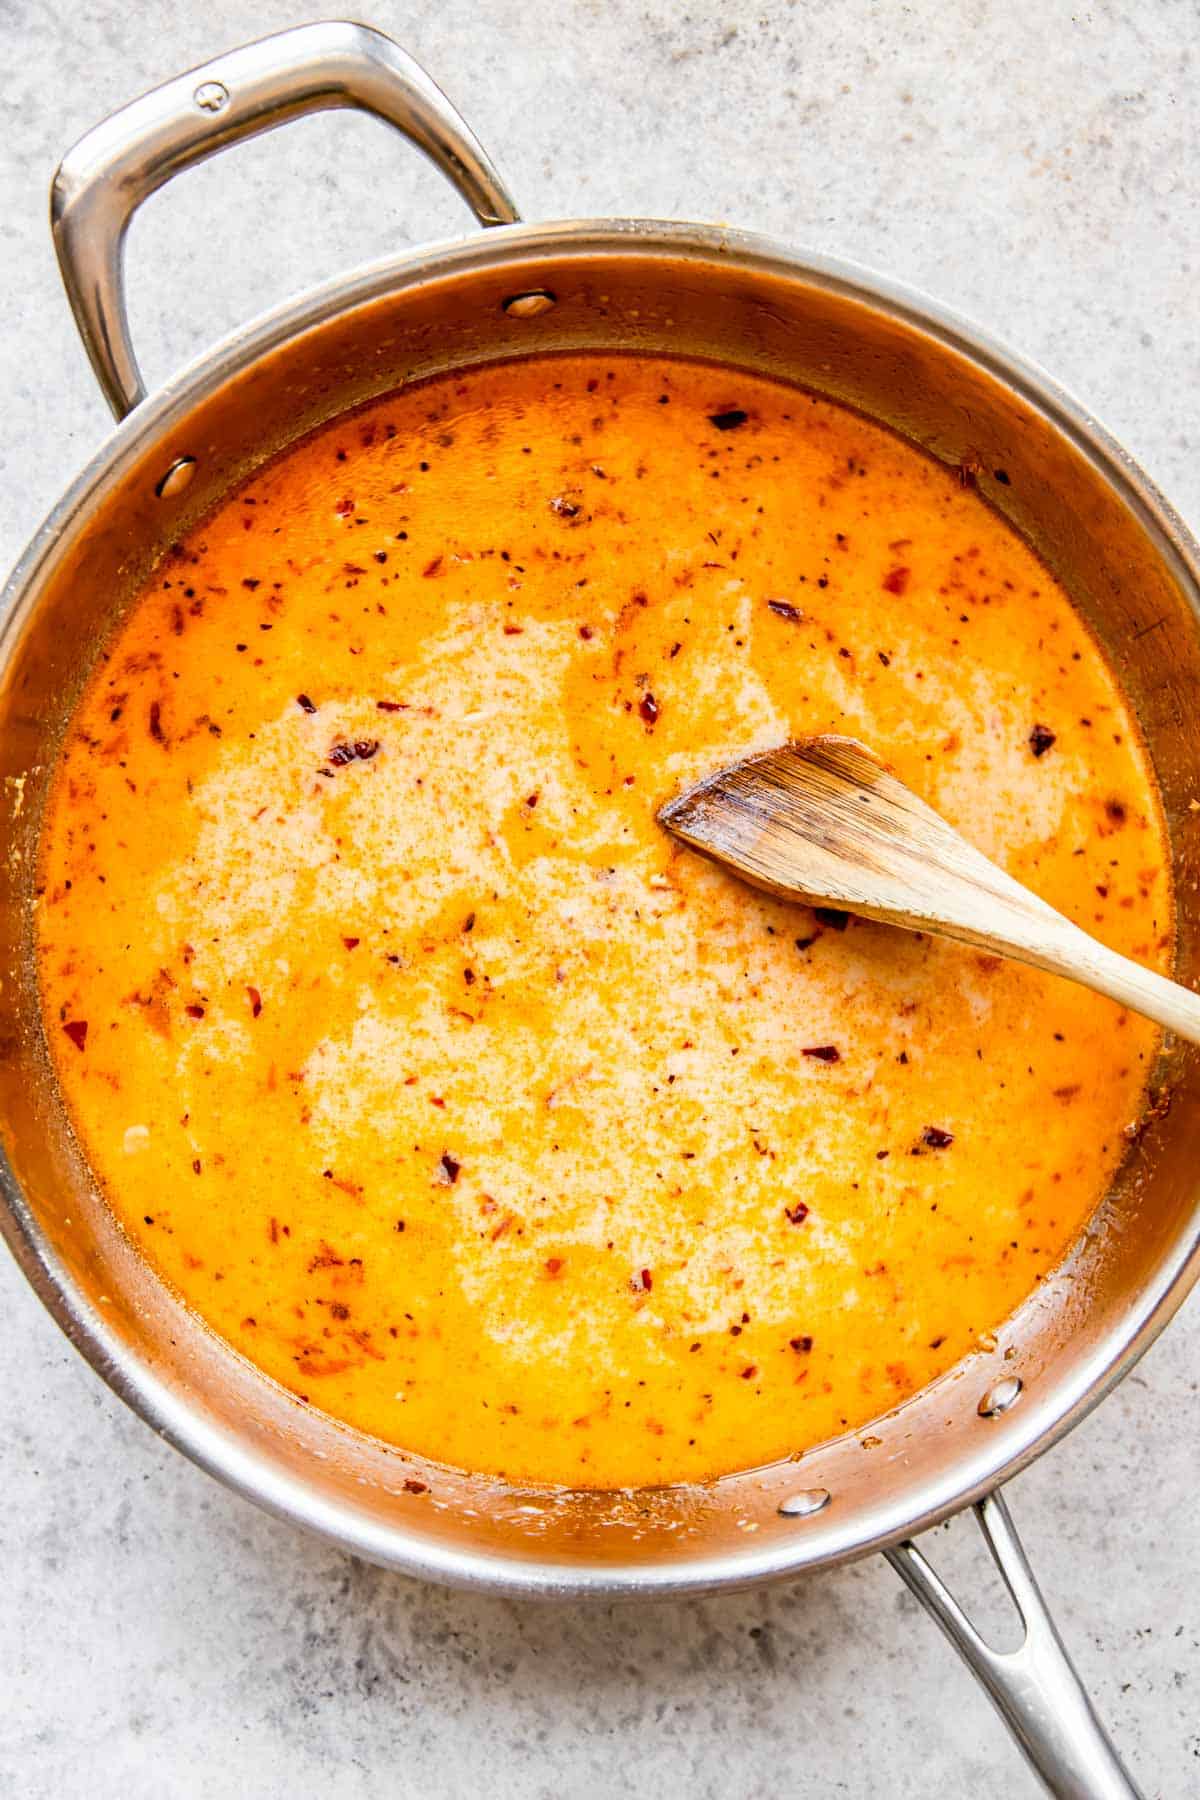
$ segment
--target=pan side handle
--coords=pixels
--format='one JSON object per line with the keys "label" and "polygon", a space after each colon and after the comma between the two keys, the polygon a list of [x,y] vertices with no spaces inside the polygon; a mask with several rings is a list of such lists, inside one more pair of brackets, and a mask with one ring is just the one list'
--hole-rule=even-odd
{"label": "pan side handle", "polygon": [[1076,1673],[1038,1587],[1004,1500],[997,1491],[973,1507],[980,1529],[1023,1623],[1025,1636],[1014,1651],[998,1652],[985,1642],[929,1563],[910,1540],[884,1552],[895,1570],[947,1636],[988,1695],[1048,1791],[1060,1800],[1141,1800],[1141,1794],[1122,1765]]}
{"label": "pan side handle", "polygon": [[79,140],[62,161],[51,189],[51,223],[61,273],[80,334],[103,392],[118,420],[125,417],[146,395],[131,340],[124,292],[123,244],[131,217],[144,200],[178,173],[229,145],[316,110],[353,107],[392,124],[444,172],[484,226],[515,222],[519,216],[504,183],[460,115],[426,73],[390,39],[369,27],[335,20],[287,30],[237,49],[158,87],[110,116]]}

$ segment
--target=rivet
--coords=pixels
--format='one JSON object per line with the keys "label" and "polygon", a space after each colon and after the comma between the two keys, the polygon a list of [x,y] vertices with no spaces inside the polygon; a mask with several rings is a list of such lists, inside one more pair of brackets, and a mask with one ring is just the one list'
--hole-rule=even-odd
{"label": "rivet", "polygon": [[503,303],[503,310],[508,316],[523,320],[538,317],[553,308],[557,302],[557,298],[550,290],[533,290],[508,297]]}
{"label": "rivet", "polygon": [[1019,1398],[1023,1390],[1023,1382],[1020,1377],[1011,1375],[1000,1378],[985,1392],[978,1405],[978,1412],[981,1417],[988,1418],[1000,1415],[1010,1409]]}
{"label": "rivet", "polygon": [[158,498],[173,498],[187,488],[194,476],[197,464],[195,458],[188,456],[182,456],[174,461],[163,474],[156,485],[155,492]]}
{"label": "rivet", "polygon": [[803,1517],[810,1516],[820,1511],[829,1504],[831,1497],[829,1491],[823,1488],[815,1488],[795,1493],[780,1503],[777,1510],[782,1515],[792,1517]]}
{"label": "rivet", "polygon": [[228,104],[230,96],[227,88],[219,81],[211,80],[202,83],[196,88],[193,95],[194,103],[203,111],[212,114],[220,111]]}

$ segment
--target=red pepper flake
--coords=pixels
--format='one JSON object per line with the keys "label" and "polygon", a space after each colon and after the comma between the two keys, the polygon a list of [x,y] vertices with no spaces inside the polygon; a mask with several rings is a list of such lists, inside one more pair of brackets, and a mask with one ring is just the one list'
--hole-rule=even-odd
{"label": "red pepper flake", "polygon": [[802,1055],[829,1064],[837,1063],[841,1060],[839,1051],[834,1045],[822,1045],[802,1048]]}
{"label": "red pepper flake", "polygon": [[718,430],[723,432],[738,428],[747,421],[748,415],[746,411],[739,409],[729,409],[708,416],[709,422]]}
{"label": "red pepper flake", "polygon": [[459,1174],[461,1166],[460,1162],[448,1153],[443,1151],[439,1161],[439,1167],[441,1171],[440,1179],[443,1185],[454,1185]]}
{"label": "red pepper flake", "polygon": [[297,703],[304,712],[311,715],[316,713],[318,709],[316,705],[307,694],[301,693],[296,697]]}
{"label": "red pepper flake", "polygon": [[768,610],[780,617],[791,622],[799,623],[803,621],[803,614],[800,609],[789,602],[781,599],[768,599],[767,604]]}
{"label": "red pepper flake", "polygon": [[432,559],[425,567],[422,572],[425,578],[431,578],[436,576],[441,572],[443,565],[443,557],[439,554]]}
{"label": "red pepper flake", "polygon": [[1046,726],[1040,723],[1035,723],[1029,735],[1028,742],[1033,755],[1036,759],[1040,759],[1056,742],[1056,734]]}
{"label": "red pepper flake", "polygon": [[523,628],[513,623],[509,622],[504,625],[503,630],[503,634],[507,636],[524,635]]}
{"label": "red pepper flake", "polygon": [[445,1109],[445,1102],[444,1098],[435,1096],[430,1096],[431,1104],[440,1109]]}
{"label": "red pepper flake", "polygon": [[812,1336],[806,1334],[790,1338],[789,1341],[790,1349],[799,1354],[807,1354],[811,1352],[814,1340]]}
{"label": "red pepper flake", "polygon": [[758,1372],[757,1365],[750,1364],[740,1372],[741,1379],[746,1380],[754,1379]]}
{"label": "red pepper flake", "polygon": [[326,1242],[322,1241],[321,1249],[317,1255],[309,1261],[307,1273],[311,1274],[320,1269],[344,1266],[344,1260],[339,1257],[334,1249]]}
{"label": "red pepper flake", "polygon": [[922,1143],[931,1148],[940,1149],[946,1148],[953,1143],[954,1137],[952,1133],[941,1128],[933,1126],[926,1126],[923,1130],[921,1136]]}
{"label": "red pepper flake", "polygon": [[1119,799],[1110,798],[1105,801],[1105,811],[1108,818],[1114,825],[1123,825],[1127,817],[1127,810],[1124,804]]}
{"label": "red pepper flake", "polygon": [[345,947],[348,951],[352,950],[358,946],[361,941],[359,937],[349,936],[343,936],[342,940]]}
{"label": "red pepper flake", "polygon": [[185,1006],[185,1011],[188,1016],[197,1020],[205,1018],[205,1007],[197,1003],[190,1003]]}
{"label": "red pepper flake", "polygon": [[165,738],[161,722],[161,707],[159,701],[153,701],[149,708],[149,734],[156,742],[165,743]]}
{"label": "red pepper flake", "polygon": [[387,700],[376,700],[376,709],[386,713],[394,713],[402,710],[406,710],[406,704]]}
{"label": "red pepper flake", "polygon": [[327,761],[335,767],[345,766],[357,759],[365,761],[371,759],[379,749],[379,740],[361,739],[351,744],[344,742],[338,742],[333,745],[328,753]]}
{"label": "red pepper flake", "polygon": [[251,985],[247,985],[246,991],[250,1004],[252,1017],[258,1018],[262,1011],[262,999],[259,990]]}
{"label": "red pepper flake", "polygon": [[801,1225],[809,1215],[810,1209],[806,1203],[798,1201],[791,1207],[785,1207],[785,1215],[792,1225]]}
{"label": "red pepper flake", "polygon": [[641,697],[638,709],[641,717],[649,725],[653,725],[660,715],[660,707],[652,693],[648,692]]}
{"label": "red pepper flake", "polygon": [[889,570],[883,579],[882,584],[883,589],[896,595],[903,595],[908,588],[911,572],[910,568],[903,566],[896,566]]}
{"label": "red pepper flake", "polygon": [[535,809],[538,803],[539,794],[535,792],[526,797],[525,804],[531,809]]}
{"label": "red pepper flake", "polygon": [[63,1029],[78,1050],[83,1051],[85,1047],[88,1030],[88,1022],[80,1020],[73,1020],[65,1023]]}
{"label": "red pepper flake", "polygon": [[421,1494],[428,1491],[428,1486],[423,1482],[414,1478],[406,1478],[403,1485],[406,1492],[414,1494]]}
{"label": "red pepper flake", "polygon": [[848,926],[849,914],[843,910],[823,907],[813,908],[815,918],[826,927],[837,932],[844,932]]}
{"label": "red pepper flake", "polygon": [[594,635],[594,630],[590,625],[584,624],[579,627],[578,636],[585,641],[590,641]]}
{"label": "red pepper flake", "polygon": [[192,1170],[195,1175],[200,1175],[202,1171],[202,1165],[199,1157],[192,1160]]}
{"label": "red pepper flake", "polygon": [[548,1275],[555,1277],[560,1273],[563,1267],[563,1259],[557,1257],[553,1257],[546,1260],[544,1266]]}
{"label": "red pepper flake", "polygon": [[651,1272],[648,1268],[643,1268],[640,1272],[639,1278],[641,1289],[647,1292],[651,1291],[653,1286],[653,1280]]}
{"label": "red pepper flake", "polygon": [[334,510],[340,516],[345,517],[351,515],[354,510],[354,502],[353,497],[344,497],[337,502]]}

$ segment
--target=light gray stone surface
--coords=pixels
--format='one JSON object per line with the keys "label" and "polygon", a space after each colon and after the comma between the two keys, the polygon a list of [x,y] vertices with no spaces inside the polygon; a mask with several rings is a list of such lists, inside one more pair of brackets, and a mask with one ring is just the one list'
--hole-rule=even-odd
{"label": "light gray stone surface", "polygon": [[[451,1595],[368,1569],[257,1514],[160,1446],[69,1350],[6,1259],[0,1259],[5,1374],[0,1387],[0,1793],[22,1800],[438,1796],[948,1796],[998,1800],[1035,1791],[981,1697],[881,1561],[744,1597],[637,1609],[546,1608]],[[499,159],[529,217],[615,213],[726,219],[885,268],[992,327],[1082,393],[1194,521],[1200,519],[1197,439],[1200,170],[1194,115],[1200,21],[1195,5],[835,0],[674,7],[657,0],[449,0],[421,5],[378,0],[368,14],[427,63]],[[1106,1406],[1010,1490],[1018,1520],[1082,1672],[1149,1794],[1200,1792],[1200,1510],[1196,1505],[1199,1314],[1193,1305]],[[60,151],[107,110],[217,50],[313,15],[278,0],[123,6],[109,0],[0,0],[0,563],[7,563],[107,428],[57,285],[45,215],[46,186]],[[271,300],[397,245],[466,229],[464,210],[439,179],[371,122],[345,117],[303,122],[191,174],[150,203],[130,238],[134,329],[152,379]],[[953,1525],[935,1547],[970,1592],[982,1573],[969,1525]]]}

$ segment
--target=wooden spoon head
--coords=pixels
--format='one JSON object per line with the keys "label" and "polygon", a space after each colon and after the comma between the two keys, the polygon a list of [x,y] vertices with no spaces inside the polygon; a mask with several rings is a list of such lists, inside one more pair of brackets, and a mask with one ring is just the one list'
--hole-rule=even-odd
{"label": "wooden spoon head", "polygon": [[659,823],[685,842],[733,868],[756,885],[781,896],[819,901],[874,916],[919,924],[936,911],[937,869],[960,855],[975,856],[960,838],[865,746],[849,737],[820,736],[761,752],[727,766],[662,806]]}

